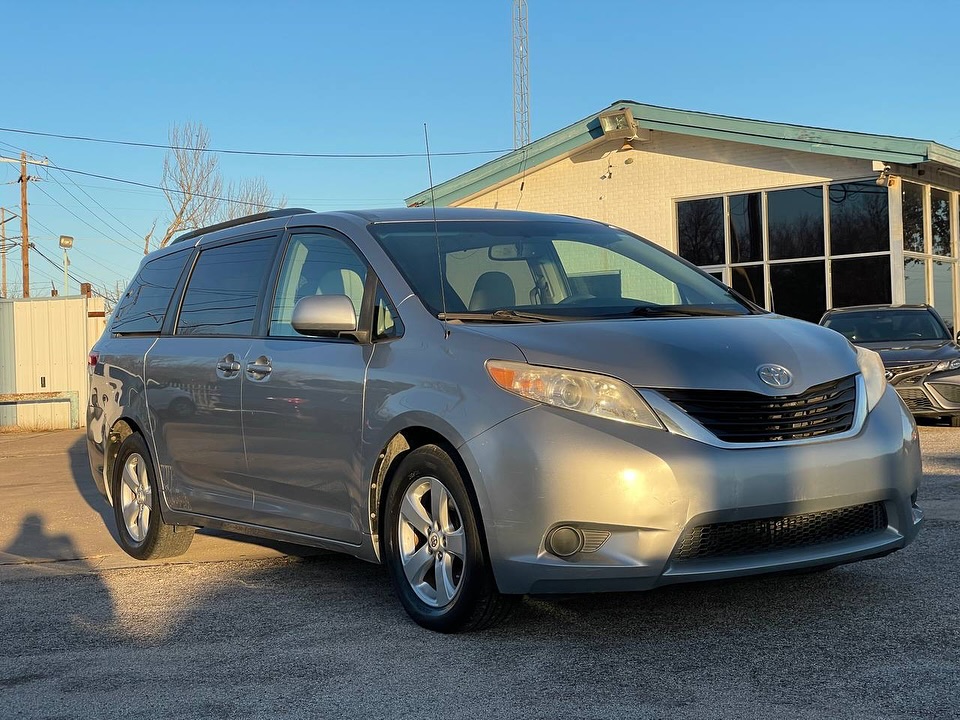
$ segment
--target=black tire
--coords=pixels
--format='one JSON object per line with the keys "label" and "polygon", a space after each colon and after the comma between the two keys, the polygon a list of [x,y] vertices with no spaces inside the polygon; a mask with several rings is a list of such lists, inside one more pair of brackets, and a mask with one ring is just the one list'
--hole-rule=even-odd
{"label": "black tire", "polygon": [[[115,521],[121,546],[126,553],[139,560],[147,560],[177,556],[187,551],[193,539],[194,528],[183,526],[176,527],[162,523],[159,507],[159,488],[150,454],[144,439],[139,434],[132,434],[123,441],[114,464],[111,489]],[[130,465],[130,481],[137,480],[138,490],[133,489],[130,482],[125,483],[124,474]],[[129,529],[124,514],[125,507],[129,510],[134,530]]]}
{"label": "black tire", "polygon": [[[479,530],[478,517],[460,472],[450,456],[436,445],[427,445],[410,451],[399,464],[387,493],[381,536],[384,540],[385,561],[401,603],[412,619],[425,628],[444,633],[481,630],[502,620],[509,612],[515,598],[498,593]],[[427,486],[432,487],[419,497],[424,523],[430,520],[431,512],[423,501],[434,503],[434,480],[439,482],[438,495],[452,501],[448,514],[449,526],[425,535],[405,521],[401,530],[401,507],[409,491],[413,495]],[[403,557],[413,562],[412,551],[422,559],[420,567],[427,568],[424,582],[415,584],[407,577]],[[439,566],[449,567],[448,576],[457,588],[448,601],[436,573]],[[436,597],[423,597],[432,591]]]}
{"label": "black tire", "polygon": [[949,417],[950,422],[950,426],[956,428],[960,428],[960,415],[953,415]]}

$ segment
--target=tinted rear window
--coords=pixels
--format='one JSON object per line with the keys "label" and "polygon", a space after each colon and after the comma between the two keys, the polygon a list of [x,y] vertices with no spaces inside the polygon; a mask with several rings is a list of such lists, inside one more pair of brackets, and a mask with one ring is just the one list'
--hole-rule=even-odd
{"label": "tinted rear window", "polygon": [[251,335],[262,289],[274,259],[278,237],[272,236],[202,250],[187,285],[180,312],[176,333],[182,335]]}
{"label": "tinted rear window", "polygon": [[185,250],[166,255],[147,262],[131,283],[116,309],[111,326],[111,332],[119,334],[159,334],[166,312],[186,262],[190,256],[192,247]]}

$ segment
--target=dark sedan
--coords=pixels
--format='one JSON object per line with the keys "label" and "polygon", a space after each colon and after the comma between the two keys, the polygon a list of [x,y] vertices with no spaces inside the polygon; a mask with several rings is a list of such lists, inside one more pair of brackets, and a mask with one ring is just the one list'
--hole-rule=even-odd
{"label": "dark sedan", "polygon": [[886,369],[886,377],[915,416],[948,418],[953,427],[960,427],[960,336],[955,336],[934,308],[927,305],[880,305],[842,308],[826,311],[819,324],[841,333],[851,342],[879,352]]}

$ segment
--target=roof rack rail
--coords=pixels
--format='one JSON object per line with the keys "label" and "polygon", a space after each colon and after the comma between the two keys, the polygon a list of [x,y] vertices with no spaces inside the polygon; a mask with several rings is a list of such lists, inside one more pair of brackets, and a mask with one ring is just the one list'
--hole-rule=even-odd
{"label": "roof rack rail", "polygon": [[194,230],[190,231],[175,238],[170,244],[175,244],[213,232],[237,226],[262,220],[315,212],[305,208],[284,208],[282,209],[270,210],[233,219]]}

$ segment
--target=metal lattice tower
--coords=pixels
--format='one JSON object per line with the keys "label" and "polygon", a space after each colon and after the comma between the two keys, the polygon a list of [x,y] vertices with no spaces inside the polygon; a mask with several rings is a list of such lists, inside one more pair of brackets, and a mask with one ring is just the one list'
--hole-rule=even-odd
{"label": "metal lattice tower", "polygon": [[530,141],[530,127],[528,45],[527,22],[528,17],[526,0],[514,0],[513,7],[513,80],[514,102],[514,149],[526,146]]}

